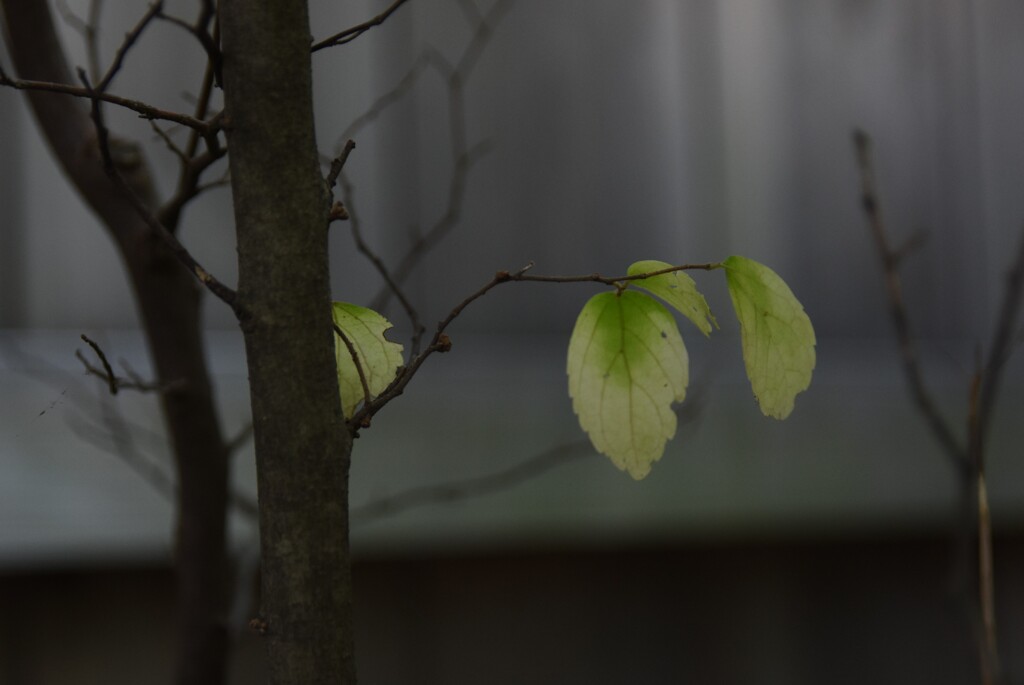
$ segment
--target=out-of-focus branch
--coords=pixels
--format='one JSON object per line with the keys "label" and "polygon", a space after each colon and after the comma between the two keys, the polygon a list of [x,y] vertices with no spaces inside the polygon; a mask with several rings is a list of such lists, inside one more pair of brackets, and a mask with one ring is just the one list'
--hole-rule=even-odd
{"label": "out-of-focus branch", "polygon": [[387,497],[372,500],[362,505],[353,507],[351,513],[353,524],[365,524],[426,505],[459,502],[512,489],[521,484],[539,477],[554,468],[586,456],[592,456],[594,452],[589,440],[583,439],[552,447],[508,468],[494,473],[442,483],[411,488]]}
{"label": "out-of-focus branch", "polygon": [[87,58],[88,71],[90,78],[97,81],[101,78],[100,74],[99,41],[99,17],[102,11],[103,0],[91,0],[88,9],[87,18],[83,19],[74,13],[68,6],[66,0],[58,0],[56,7],[62,18],[68,25],[82,36],[85,47]]}
{"label": "out-of-focus branch", "polygon": [[890,316],[895,329],[906,379],[916,406],[928,424],[932,433],[959,472],[964,475],[970,467],[966,448],[955,435],[946,418],[942,416],[924,381],[916,341],[912,334],[898,269],[899,263],[906,250],[892,248],[883,220],[880,205],[876,190],[870,138],[863,131],[857,130],[853,136],[858,166],[861,178],[861,202],[882,265],[889,303]]}
{"label": "out-of-focus branch", "polygon": [[[438,244],[459,223],[469,172],[488,149],[486,141],[470,147],[466,142],[464,88],[497,24],[512,5],[512,0],[498,0],[484,16],[473,4],[461,6],[465,14],[473,18],[474,32],[455,67],[436,50],[427,49],[393,88],[382,95],[342,133],[347,147],[332,164],[327,181],[332,188],[338,180],[344,198],[343,213],[339,210],[336,217],[348,219],[357,250],[368,259],[381,276],[384,284],[372,301],[371,308],[383,311],[392,297],[398,299],[412,326],[413,332],[409,349],[411,359],[419,354],[425,329],[415,308],[403,289],[403,284],[425,254]],[[446,85],[448,98],[448,119],[452,168],[445,210],[427,231],[416,236],[394,269],[390,268],[365,239],[359,217],[355,209],[355,188],[342,171],[342,155],[347,156],[348,146],[359,131],[373,122],[387,109],[408,94],[424,72],[429,69],[438,73]]]}
{"label": "out-of-focus branch", "polygon": [[[439,244],[460,222],[464,195],[470,171],[488,149],[487,141],[469,146],[466,139],[464,90],[497,26],[513,4],[515,0],[498,0],[477,23],[469,42],[453,67],[436,52],[425,52],[425,63],[439,72],[444,79],[448,94],[448,116],[451,156],[453,168],[449,183],[447,203],[442,215],[424,232],[414,240],[391,273],[392,280],[401,286],[427,253]],[[370,308],[383,310],[394,293],[394,288],[384,287],[373,300]]]}
{"label": "out-of-focus branch", "polygon": [[[507,468],[480,476],[459,479],[442,483],[413,487],[389,496],[371,500],[352,509],[353,524],[366,524],[413,509],[434,504],[449,504],[507,491],[539,477],[556,467],[596,454],[589,439],[580,439],[554,446]],[[702,398],[704,389],[698,386],[689,396],[686,403],[677,407],[676,412],[681,425],[697,422],[703,407]]]}
{"label": "out-of-focus branch", "polygon": [[1019,314],[1024,294],[1024,232],[1022,232],[1016,256],[1007,274],[1003,296],[983,373],[978,403],[978,421],[979,431],[983,434],[989,425],[1005,363],[1012,354],[1015,338],[1017,334]]}
{"label": "out-of-focus branch", "polygon": [[411,323],[413,334],[409,352],[413,357],[419,352],[422,338],[426,330],[421,321],[418,312],[411,302],[398,282],[395,281],[383,260],[369,245],[363,236],[362,225],[355,203],[355,197],[351,183],[345,175],[341,173],[339,180],[345,197],[349,199],[344,207],[345,216],[349,222],[354,242],[357,249],[377,270],[386,285],[399,301]]}
{"label": "out-of-focus branch", "polygon": [[905,251],[891,249],[875,191],[869,138],[863,131],[855,131],[854,140],[861,175],[863,207],[883,265],[891,311],[901,350],[905,372],[918,408],[927,421],[932,431],[957,466],[968,507],[965,524],[970,527],[973,523],[977,537],[977,601],[981,678],[984,685],[992,685],[1001,681],[996,629],[991,515],[989,507],[985,471],[985,439],[1005,364],[1013,347],[1024,289],[1024,235],[1009,271],[987,358],[983,359],[979,348],[968,394],[967,430],[966,444],[962,445],[938,410],[925,386],[909,324],[898,273],[898,264]]}

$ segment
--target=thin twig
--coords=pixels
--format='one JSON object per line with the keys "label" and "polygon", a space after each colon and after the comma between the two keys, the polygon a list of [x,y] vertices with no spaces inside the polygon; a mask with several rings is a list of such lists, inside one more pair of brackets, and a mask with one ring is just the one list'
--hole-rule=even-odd
{"label": "thin twig", "polygon": [[128,378],[122,378],[116,375],[103,350],[97,343],[84,334],[80,338],[89,345],[98,357],[102,366],[102,369],[96,367],[89,362],[79,349],[75,351],[75,356],[83,365],[87,374],[98,377],[106,383],[110,394],[115,395],[122,389],[133,390],[144,392],[167,392],[181,387],[182,381],[166,383],[147,382],[130,369],[122,360],[121,364]]}
{"label": "thin twig", "polygon": [[[192,200],[207,189],[219,186],[223,183],[201,184],[202,174],[214,163],[226,154],[226,150],[217,135],[205,137],[207,153],[197,154],[201,135],[196,131],[191,129],[183,154],[179,155],[180,165],[177,185],[174,195],[166,201],[156,213],[157,219],[172,233],[176,232],[183,208]],[[221,55],[219,49],[219,27],[211,2],[202,2],[196,23],[190,25],[179,19],[161,14],[161,18],[184,28],[197,38],[207,53],[207,61],[193,115],[196,119],[204,120],[208,117],[215,84],[220,84]],[[213,116],[212,121],[220,121],[223,112]]]}
{"label": "thin twig", "polygon": [[118,49],[112,62],[102,79],[96,84],[95,89],[100,92],[105,92],[122,66],[127,53],[131,49],[154,18],[162,12],[162,0],[156,0],[149,8],[133,29],[126,34],[122,43]]}
{"label": "thin twig", "polygon": [[310,52],[315,52],[327,48],[351,42],[369,30],[382,24],[408,0],[396,0],[386,10],[369,20],[351,27],[313,44]]}
{"label": "thin twig", "polygon": [[[593,456],[595,452],[589,439],[584,438],[551,447],[510,467],[486,475],[455,480],[439,484],[414,487],[352,508],[353,524],[365,524],[419,507],[435,504],[459,502],[508,490],[542,475],[552,469],[583,457]],[[703,404],[701,400],[705,388],[698,386],[693,389],[686,403],[678,406],[675,411],[681,425],[698,421]]]}
{"label": "thin twig", "polygon": [[[445,237],[459,224],[468,175],[472,168],[488,149],[488,144],[484,142],[468,152],[460,153],[455,162],[453,175],[450,182],[448,199],[445,211],[426,232],[416,237],[400,260],[398,265],[391,273],[391,279],[396,286],[403,284],[419,264],[425,255],[442,242]],[[386,308],[391,297],[397,295],[395,287],[389,284],[379,291],[372,301],[371,308],[379,310]]]}
{"label": "thin twig", "polygon": [[[79,337],[90,346],[99,358],[104,370],[104,374],[96,374],[107,379],[110,394],[116,395],[118,391],[118,383],[112,368],[105,354],[100,346],[94,341],[84,334]],[[76,350],[76,355],[86,366],[87,370],[94,372],[99,371],[90,366],[85,359]]]}
{"label": "thin twig", "polygon": [[79,69],[79,75],[91,97],[92,103],[91,114],[97,133],[97,140],[105,171],[120,188],[144,221],[153,231],[165,241],[179,261],[212,293],[231,307],[241,317],[243,313],[235,291],[224,285],[211,274],[207,272],[173,234],[167,230],[123,178],[111,155],[109,143],[109,133],[103,118],[100,94],[93,90],[84,71]]}
{"label": "thin twig", "polygon": [[526,274],[535,265],[531,262],[516,272],[500,271],[490,280],[455,306],[443,320],[439,321],[430,343],[423,351],[412,357],[386,389],[370,402],[366,403],[349,421],[349,426],[354,429],[367,421],[388,403],[403,393],[406,387],[422,365],[433,353],[450,351],[452,344],[445,330],[468,306],[501,284],[513,282],[574,283],[593,282],[612,286],[621,290],[628,282],[684,270],[713,270],[725,267],[722,263],[683,264],[641,274],[607,277],[597,273],[574,276],[536,276]]}
{"label": "thin twig", "polygon": [[224,146],[205,151],[201,154],[192,156],[182,164],[177,188],[173,196],[164,203],[155,214],[157,221],[167,228],[168,232],[173,234],[179,222],[181,211],[187,204],[205,190],[211,187],[217,187],[224,184],[223,179],[211,184],[202,184],[200,180],[204,172],[227,154],[227,150]]}
{"label": "thin twig", "polygon": [[364,405],[368,405],[372,399],[367,378],[355,346],[341,328],[336,323],[332,323],[335,333],[342,341],[349,353],[358,375],[363,393]]}
{"label": "thin twig", "polygon": [[346,141],[340,153],[332,160],[328,174],[326,178],[328,187],[333,190],[342,171],[351,153],[356,147],[355,141],[350,138]]}
{"label": "thin twig", "polygon": [[854,143],[861,180],[861,201],[882,266],[888,295],[890,314],[896,333],[901,355],[903,368],[913,399],[934,435],[958,471],[964,475],[969,468],[967,450],[953,432],[948,422],[941,414],[931,394],[925,384],[920,364],[916,342],[912,334],[898,270],[901,253],[892,249],[885,227],[875,187],[870,138],[862,130],[854,131]]}
{"label": "thin twig", "polygon": [[363,236],[362,226],[355,202],[351,184],[346,176],[342,172],[338,179],[341,184],[343,193],[347,199],[346,212],[349,222],[354,242],[358,251],[371,262],[387,286],[399,301],[411,323],[413,333],[410,349],[410,355],[414,356],[419,352],[422,337],[426,330],[421,321],[418,312],[411,302],[398,282],[393,279],[390,272],[381,257],[371,249]]}
{"label": "thin twig", "polygon": [[217,84],[221,84],[221,71],[222,57],[219,47],[216,26],[212,35],[208,28],[209,23],[215,15],[210,15],[207,2],[202,4],[200,16],[193,25],[177,17],[159,11],[156,16],[160,19],[180,28],[194,36],[207,55],[209,64],[212,68],[212,73]]}
{"label": "thin twig", "polygon": [[150,121],[151,128],[164,143],[169,150],[177,157],[182,164],[188,164],[189,160],[185,152],[175,144],[169,134],[165,131],[154,121]]}
{"label": "thin twig", "polygon": [[480,476],[461,479],[439,484],[414,487],[384,498],[376,499],[351,509],[352,523],[363,525],[416,508],[432,504],[447,503],[466,500],[509,490],[527,481],[534,479],[556,467],[586,456],[591,456],[595,453],[589,440],[582,439],[549,448],[543,452],[501,471]]}
{"label": "thin twig", "polygon": [[101,0],[91,0],[88,10],[88,19],[84,20],[75,14],[67,4],[66,0],[58,0],[56,7],[62,18],[68,25],[82,36],[86,52],[88,69],[91,79],[100,80],[99,63],[99,36],[98,32],[99,18],[103,4]]}
{"label": "thin twig", "polygon": [[[499,0],[477,22],[470,40],[454,66],[436,51],[425,51],[419,62],[387,97],[378,101],[384,107],[409,89],[424,67],[433,67],[444,78],[448,92],[448,117],[452,170],[445,210],[429,229],[416,238],[391,272],[393,283],[403,284],[426,255],[459,225],[466,186],[470,171],[489,149],[486,141],[469,148],[466,138],[464,89],[498,24],[513,4],[515,0]],[[385,285],[372,300],[371,308],[382,311],[395,293],[394,288]]]}
{"label": "thin twig", "polygon": [[979,429],[983,432],[987,429],[1004,367],[1012,352],[1019,314],[1024,294],[1024,232],[1022,232],[1016,257],[1007,275],[1005,288],[985,368],[979,403]]}
{"label": "thin twig", "polygon": [[220,129],[220,123],[213,121],[203,121],[188,115],[161,109],[142,102],[83,87],[75,86],[69,84],[12,78],[0,67],[0,85],[20,90],[50,92],[91,100],[97,100],[122,107],[137,112],[143,119],[171,121],[195,130],[205,138],[215,135]]}

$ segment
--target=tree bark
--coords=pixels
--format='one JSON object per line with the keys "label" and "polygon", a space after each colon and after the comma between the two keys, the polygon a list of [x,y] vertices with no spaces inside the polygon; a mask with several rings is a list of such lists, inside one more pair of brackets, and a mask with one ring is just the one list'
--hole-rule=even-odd
{"label": "tree bark", "polygon": [[224,87],[239,260],[238,302],[247,351],[258,475],[262,564],[261,631],[266,637],[271,684],[355,684],[347,504],[349,459],[353,443],[342,416],[335,368],[327,251],[329,196],[319,166],[313,123],[310,44],[307,9],[304,0],[223,0],[220,9]]}
{"label": "tree bark", "polygon": [[[200,322],[200,292],[194,279],[178,261],[162,239],[151,230],[102,167],[95,128],[83,102],[62,95],[34,92],[27,95],[35,116],[55,156],[76,189],[104,223],[117,246],[128,271],[159,382],[173,389],[161,394],[162,406],[175,457],[178,483],[177,585],[176,620],[176,682],[182,685],[220,685],[225,680],[227,647],[226,616],[229,597],[225,561],[225,521],[228,487],[228,457],[218,420],[203,352]],[[40,0],[2,0],[9,51],[20,78],[74,84],[54,28],[47,2]],[[120,171],[137,195],[155,210],[156,194],[140,149],[122,141],[117,144]]]}

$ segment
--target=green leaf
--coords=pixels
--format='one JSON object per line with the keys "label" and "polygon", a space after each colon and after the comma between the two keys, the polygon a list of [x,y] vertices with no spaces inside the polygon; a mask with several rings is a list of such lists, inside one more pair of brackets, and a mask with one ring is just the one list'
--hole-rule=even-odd
{"label": "green leaf", "polygon": [[614,464],[638,480],[648,475],[652,463],[662,456],[666,441],[675,435],[677,420],[671,405],[684,399],[688,380],[688,356],[674,318],[665,307],[649,296],[635,291],[600,293],[589,300],[580,313],[569,343],[567,368],[570,394],[574,410],[596,449],[610,458]]}
{"label": "green leaf", "polygon": [[[333,302],[332,313],[334,323],[344,334],[355,350],[371,396],[375,396],[384,390],[396,376],[397,370],[403,363],[402,345],[386,340],[384,332],[393,326],[387,319],[371,309],[348,303]],[[347,345],[336,332],[334,337],[340,392],[344,416],[350,419],[354,414],[356,408],[365,398],[362,382]]]}
{"label": "green leaf", "polygon": [[816,361],[815,350],[816,339],[812,325],[802,306],[782,279],[768,267],[743,257],[731,256],[723,262],[726,272],[728,287],[741,329],[744,362],[754,393],[764,414],[779,419],[784,419],[792,412],[796,395],[808,388]]}
{"label": "green leaf", "polygon": [[[707,337],[710,333],[713,325],[718,326],[703,295],[699,292],[693,279],[683,271],[676,271],[629,282],[633,285],[645,289],[661,298],[693,322]],[[627,275],[632,276],[655,272],[672,267],[669,263],[653,260],[644,260],[633,263],[627,270]]]}

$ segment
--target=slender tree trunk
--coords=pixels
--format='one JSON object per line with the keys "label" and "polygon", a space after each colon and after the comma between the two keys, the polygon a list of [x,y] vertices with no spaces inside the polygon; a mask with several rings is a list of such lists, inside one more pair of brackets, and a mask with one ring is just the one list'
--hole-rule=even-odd
{"label": "slender tree trunk", "polygon": [[[199,312],[200,300],[197,284],[159,237],[147,225],[102,168],[94,125],[83,103],[65,96],[36,92],[28,95],[34,114],[50,146],[69,179],[106,226],[117,245],[129,274],[159,382],[174,387],[160,397],[174,452],[178,478],[177,593],[176,611],[177,663],[176,682],[185,685],[221,685],[225,677],[227,638],[225,621],[229,596],[225,574],[225,521],[228,485],[228,459],[216,412],[203,353]],[[9,51],[20,78],[73,83],[48,7],[44,0],[2,0]],[[118,141],[120,171],[139,197],[155,209],[156,195],[141,152],[133,146]]]}
{"label": "slender tree trunk", "polygon": [[248,358],[258,477],[262,558],[261,628],[267,640],[271,684],[355,684],[347,512],[348,468],[352,442],[341,413],[335,368],[327,252],[329,196],[319,167],[312,112],[310,37],[305,0],[223,0],[220,10],[224,87],[239,260],[239,302]]}

